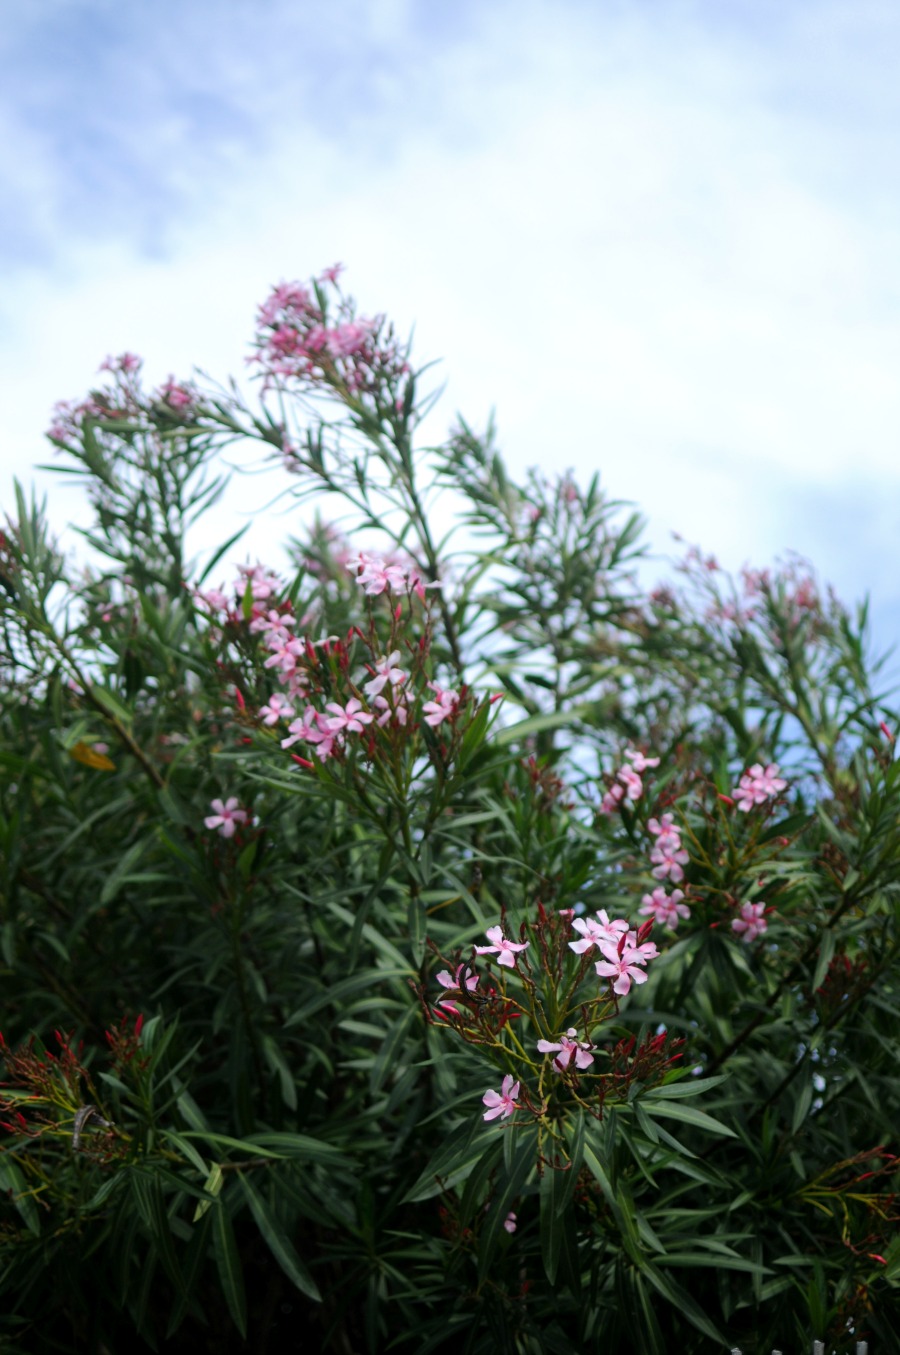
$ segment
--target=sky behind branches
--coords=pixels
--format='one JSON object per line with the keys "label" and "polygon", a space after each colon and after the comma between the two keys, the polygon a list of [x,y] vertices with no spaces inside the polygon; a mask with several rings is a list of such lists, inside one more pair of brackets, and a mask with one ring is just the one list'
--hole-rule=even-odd
{"label": "sky behind branches", "polygon": [[[151,381],[192,370],[242,377],[255,308],[275,281],[305,277],[340,259],[364,313],[389,312],[402,334],[415,327],[415,362],[439,358],[447,391],[430,428],[436,438],[460,411],[477,429],[495,406],[501,447],[513,466],[600,473],[614,497],[635,500],[648,517],[653,548],[670,552],[673,529],[734,567],[798,549],[849,599],[872,592],[880,647],[892,644],[900,621],[900,581],[895,563],[900,488],[900,182],[898,176],[900,9],[870,0],[684,0],[468,0],[196,1],[123,4],[95,0],[34,0],[7,13],[0,39],[0,366],[5,389],[0,481],[9,504],[11,479],[52,458],[42,436],[54,400],[82,396],[106,353],[142,352]],[[241,485],[221,517],[223,538],[249,500],[262,507],[279,486],[269,479]],[[80,516],[76,496],[41,474],[57,523]],[[273,533],[259,519],[248,549],[263,552]]]}

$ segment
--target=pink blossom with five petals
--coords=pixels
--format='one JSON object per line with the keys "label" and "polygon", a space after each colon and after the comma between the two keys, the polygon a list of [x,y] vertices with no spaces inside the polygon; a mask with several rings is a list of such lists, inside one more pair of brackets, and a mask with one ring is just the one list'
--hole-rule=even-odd
{"label": "pink blossom with five petals", "polygon": [[487,939],[492,943],[488,946],[474,946],[476,954],[497,954],[497,963],[502,966],[513,968],[516,963],[516,953],[524,951],[528,946],[529,942],[517,943],[507,940],[503,935],[501,926],[495,926],[486,930]]}
{"label": "pink blossom with five petals", "polygon": [[500,1092],[489,1090],[485,1092],[482,1098],[483,1104],[490,1108],[482,1115],[485,1122],[498,1118],[507,1118],[517,1109],[515,1102],[519,1095],[520,1085],[519,1081],[514,1082],[512,1076],[508,1074],[503,1079]]}

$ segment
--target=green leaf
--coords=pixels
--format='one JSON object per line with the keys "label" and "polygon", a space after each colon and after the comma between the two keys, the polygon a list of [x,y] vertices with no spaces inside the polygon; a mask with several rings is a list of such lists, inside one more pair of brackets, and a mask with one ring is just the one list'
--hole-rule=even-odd
{"label": "green leaf", "polygon": [[283,1052],[271,1035],[265,1033],[262,1037],[262,1045],[264,1056],[271,1070],[278,1078],[283,1102],[291,1110],[297,1110],[297,1089],[294,1074]]}
{"label": "green leaf", "polygon": [[11,1194],[13,1203],[29,1232],[36,1236],[41,1236],[40,1215],[32,1192],[28,1187],[22,1172],[8,1151],[0,1155],[0,1189]]}
{"label": "green leaf", "polygon": [[426,929],[426,910],[422,900],[417,893],[411,893],[409,900],[407,912],[407,923],[411,953],[414,964],[417,968],[421,967],[425,951]]}
{"label": "green leaf", "polygon": [[132,869],[144,854],[148,845],[147,837],[138,840],[124,854],[106,880],[101,891],[100,898],[100,906],[105,906],[113,900]]}
{"label": "green leaf", "polygon": [[396,1070],[400,1055],[408,1033],[409,1028],[418,1013],[418,1008],[410,1005],[400,1019],[392,1025],[383,1041],[373,1062],[370,1074],[370,1088],[373,1093],[377,1092],[391,1073]]}
{"label": "green leaf", "polygon": [[472,1119],[459,1126],[441,1146],[412,1187],[403,1198],[403,1203],[413,1203],[428,1199],[438,1194],[448,1185],[460,1180],[493,1145],[486,1135],[479,1132],[482,1128],[480,1120]]}
{"label": "green leaf", "polygon": [[195,1223],[202,1219],[219,1195],[224,1183],[224,1175],[221,1164],[214,1163],[208,1173],[204,1186],[204,1191],[212,1198],[199,1201],[195,1209],[193,1219]]}
{"label": "green leaf", "polygon": [[836,937],[833,929],[828,928],[823,933],[811,986],[814,992],[822,986],[827,972],[835,951]]}
{"label": "green leaf", "polygon": [[242,1337],[246,1341],[247,1335],[245,1290],[239,1255],[230,1217],[221,1197],[212,1211],[213,1223],[213,1250],[221,1287],[231,1315]]}
{"label": "green leaf", "polygon": [[514,1141],[509,1168],[499,1176],[496,1193],[478,1242],[479,1262],[479,1276],[482,1281],[488,1273],[499,1239],[505,1234],[504,1222],[536,1167],[537,1149],[537,1130],[530,1125],[524,1128],[506,1128],[499,1131],[510,1136]]}
{"label": "green leaf", "polygon": [[708,1078],[688,1076],[682,1080],[675,1081],[653,1088],[652,1095],[654,1100],[666,1099],[685,1098],[701,1095],[713,1087],[725,1081],[730,1077],[730,1072]]}
{"label": "green leaf", "polygon": [[95,685],[90,685],[89,692],[90,697],[109,714],[127,728],[131,723],[132,715],[128,708],[119,701],[117,697],[106,689]]}
{"label": "green leaf", "polygon": [[648,1114],[674,1119],[714,1133],[737,1138],[736,1132],[704,1112],[691,1107],[657,1101],[655,1091],[653,1097],[641,1097],[641,1105]]}
{"label": "green leaf", "polygon": [[166,1335],[167,1342],[178,1328],[186,1315],[192,1298],[196,1290],[198,1278],[209,1248],[209,1236],[213,1219],[207,1214],[194,1229],[189,1243],[184,1254],[181,1269],[183,1283],[181,1292],[173,1306]]}
{"label": "green leaf", "polygon": [[321,1302],[321,1294],[311,1275],[300,1259],[273,1212],[243,1173],[238,1172],[239,1184],[248,1202],[255,1221],[272,1254],[287,1276],[300,1291],[315,1301]]}
{"label": "green leaf", "polygon": [[697,1329],[726,1349],[728,1345],[726,1339],[684,1288],[662,1270],[654,1263],[648,1261],[643,1268],[643,1272],[650,1284],[665,1298]]}
{"label": "green leaf", "polygon": [[499,747],[505,747],[529,737],[533,734],[573,723],[594,713],[596,707],[592,704],[584,704],[579,706],[530,717],[514,725],[497,730],[493,736],[492,743]]}

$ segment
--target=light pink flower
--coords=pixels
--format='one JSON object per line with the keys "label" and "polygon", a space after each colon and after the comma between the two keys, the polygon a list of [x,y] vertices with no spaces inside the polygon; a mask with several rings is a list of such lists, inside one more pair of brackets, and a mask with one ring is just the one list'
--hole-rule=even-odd
{"label": "light pink flower", "polygon": [[275,693],[270,699],[268,703],[261,707],[258,713],[263,720],[264,724],[270,727],[275,725],[279,720],[293,717],[294,710],[287,698],[282,693]]}
{"label": "light pink flower", "polygon": [[[440,971],[436,976],[437,982],[450,993],[461,993],[463,981],[467,990],[472,992],[478,985],[478,974],[469,973],[467,966],[463,964],[457,967],[455,975],[446,970]],[[444,998],[437,1002],[436,1006],[456,1014],[458,1010],[455,1002],[448,998]]]}
{"label": "light pink flower", "polygon": [[510,1234],[515,1233],[517,1226],[517,1216],[515,1212],[510,1211],[504,1221],[503,1226],[506,1231]]}
{"label": "light pink flower", "polygon": [[433,683],[428,683],[429,687],[434,691],[436,699],[423,703],[424,722],[433,728],[438,727],[443,721],[453,716],[458,708],[460,697],[456,691],[450,690],[443,690]]}
{"label": "light pink flower", "polygon": [[346,732],[363,733],[365,725],[373,722],[374,716],[362,710],[361,702],[356,698],[350,698],[345,707],[341,707],[338,703],[333,702],[327,703],[326,709],[332,713],[332,717],[327,720],[327,729],[337,734]]}
{"label": "light pink flower", "polygon": [[472,991],[477,987],[479,975],[467,972],[467,965],[460,965],[453,974],[446,970],[439,971],[436,976],[437,981],[444,989],[461,991],[463,980],[461,976],[465,974],[464,982],[467,990]]}
{"label": "light pink flower", "polygon": [[409,709],[406,693],[401,690],[392,690],[393,707],[385,696],[381,695],[376,696],[371,704],[382,713],[376,719],[377,726],[384,728],[388,723],[393,715],[401,727],[405,727],[408,721]]}
{"label": "light pink flower", "polygon": [[624,787],[627,798],[633,802],[641,797],[643,790],[642,779],[631,766],[623,766],[617,773],[617,779]]}
{"label": "light pink flower", "polygon": [[787,782],[778,776],[779,768],[778,764],[770,764],[764,768],[759,764],[755,764],[741,776],[739,784],[733,791],[739,811],[746,812],[774,797],[786,788]]}
{"label": "light pink flower", "polygon": [[765,906],[763,902],[756,903],[744,902],[741,906],[741,916],[732,920],[731,926],[734,931],[741,936],[744,943],[749,944],[767,931],[768,925],[765,915]]}
{"label": "light pink flower", "polygon": [[507,1118],[516,1110],[515,1102],[519,1095],[520,1085],[519,1081],[514,1082],[511,1075],[506,1075],[503,1079],[500,1093],[493,1090],[486,1091],[482,1098],[483,1104],[490,1108],[482,1116],[486,1122],[500,1117]]}
{"label": "light pink flower", "polygon": [[668,813],[663,815],[661,819],[651,818],[647,824],[648,831],[655,836],[669,834],[678,835],[680,831],[674,824],[674,819],[672,813]]}
{"label": "light pink flower", "polygon": [[229,598],[219,589],[213,588],[205,591],[195,590],[194,595],[197,599],[205,604],[214,612],[228,612],[230,605]]}
{"label": "light pink flower", "polygon": [[574,1062],[577,1069],[584,1070],[595,1061],[592,1051],[594,1046],[584,1041],[578,1041],[576,1028],[569,1028],[557,1043],[542,1039],[537,1042],[537,1049],[543,1053],[557,1052],[557,1056],[553,1061],[554,1068],[562,1074]]}
{"label": "light pink flower", "polygon": [[613,989],[620,996],[628,995],[632,983],[643,984],[648,979],[643,967],[652,956],[646,953],[647,946],[636,947],[623,945],[620,940],[619,947],[606,941],[599,944],[605,959],[596,963],[595,968],[598,977],[614,978]]}
{"label": "light pink flower", "polygon": [[157,399],[167,404],[174,410],[178,412],[184,412],[196,403],[196,394],[189,386],[175,382],[174,376],[170,376],[157,392]]}
{"label": "light pink flower", "polygon": [[616,783],[609,788],[604,795],[599,808],[599,812],[605,815],[611,815],[619,807],[620,803],[625,796],[625,786],[621,784]]}
{"label": "light pink flower", "polygon": [[610,920],[605,910],[599,910],[596,915],[597,921],[590,917],[583,918],[577,917],[572,920],[572,927],[581,934],[582,939],[567,943],[574,953],[583,954],[602,941],[608,941],[617,944],[620,935],[628,931],[628,922],[622,919]]}
{"label": "light pink flower", "polygon": [[416,594],[420,601],[425,602],[426,598],[425,594],[427,589],[440,589],[444,586],[441,581],[437,580],[426,583],[416,568],[412,566],[408,569],[407,584],[410,590]]}
{"label": "light pink flower", "polygon": [[377,661],[374,666],[375,670],[374,674],[370,680],[364,684],[363,690],[371,697],[378,696],[389,682],[393,686],[401,685],[406,681],[408,674],[397,665],[401,657],[400,651],[395,650],[387,656]]}
{"label": "light pink flower", "polygon": [[528,947],[529,942],[517,943],[507,940],[502,933],[502,929],[500,925],[487,929],[486,935],[491,944],[487,946],[474,946],[476,954],[498,954],[497,964],[508,967],[515,967],[515,953],[523,951]]}
{"label": "light pink flower", "polygon": [[624,756],[631,764],[635,773],[640,773],[647,769],[659,766],[660,758],[649,758],[639,751],[632,749],[628,749]]}
{"label": "light pink flower", "polygon": [[[633,958],[637,956],[636,963],[643,963],[659,956],[658,948],[654,942],[648,941],[639,944],[637,939],[638,933],[634,930],[630,930],[626,935],[624,948],[620,940],[618,948],[629,951]],[[647,923],[641,925],[646,929]]]}
{"label": "light pink flower", "polygon": [[382,556],[372,552],[363,551],[347,564],[357,573],[357,581],[363,588],[367,595],[378,595],[387,590],[395,590],[404,588],[406,583],[406,572],[403,567],[395,563],[386,562]]}
{"label": "light pink flower", "polygon": [[263,633],[274,630],[278,631],[295,625],[297,619],[289,613],[282,613],[273,609],[256,616],[251,622],[249,626],[250,633]]}
{"label": "light pink flower", "polygon": [[277,591],[281,585],[277,576],[271,571],[266,570],[260,563],[254,566],[238,566],[241,579],[237,586],[238,591],[241,595],[245,592],[248,582],[250,585],[252,598],[256,601],[264,601]]}
{"label": "light pink flower", "polygon": [[687,919],[691,916],[690,908],[680,901],[684,898],[684,892],[676,888],[669,897],[662,886],[657,886],[652,892],[643,896],[642,901],[643,906],[638,910],[641,915],[653,916],[656,922],[672,930],[677,929],[679,918]]}
{"label": "light pink flower", "polygon": [[209,829],[217,829],[224,838],[231,838],[234,834],[238,824],[246,822],[248,817],[247,813],[239,807],[239,800],[235,797],[231,797],[223,803],[222,799],[212,799],[211,808],[216,812],[204,819],[205,826]]}
{"label": "light pink flower", "polygon": [[660,846],[661,838],[651,851],[650,859],[654,866],[651,874],[657,879],[662,880],[668,878],[676,884],[683,880],[684,874],[682,867],[688,863],[690,858],[687,852],[680,848],[680,839],[676,839],[678,846],[670,845]]}
{"label": "light pink flower", "polygon": [[281,740],[281,747],[287,749],[299,740],[317,743],[321,741],[324,736],[317,725],[321,718],[319,711],[309,704],[305,710],[303,716],[292,721],[288,728],[288,736]]}

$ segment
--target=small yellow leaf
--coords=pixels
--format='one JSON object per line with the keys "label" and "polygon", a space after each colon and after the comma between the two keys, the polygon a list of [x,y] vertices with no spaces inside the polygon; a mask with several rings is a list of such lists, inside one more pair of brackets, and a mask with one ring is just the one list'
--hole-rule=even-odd
{"label": "small yellow leaf", "polygon": [[111,771],[115,770],[115,765],[108,757],[81,741],[77,741],[69,751],[70,756],[79,763],[98,770]]}

